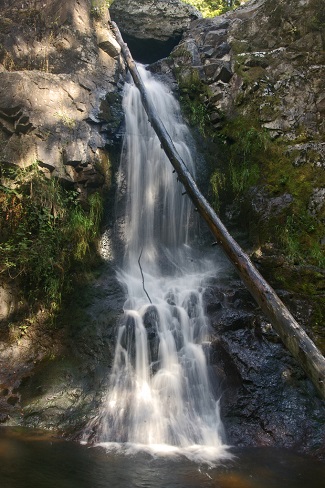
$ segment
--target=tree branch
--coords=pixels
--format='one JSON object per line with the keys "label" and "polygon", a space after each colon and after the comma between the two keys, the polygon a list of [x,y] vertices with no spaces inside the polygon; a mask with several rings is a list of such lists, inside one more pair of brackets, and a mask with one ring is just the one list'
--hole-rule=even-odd
{"label": "tree branch", "polygon": [[152,304],[150,297],[145,288],[144,277],[140,261],[142,255],[143,249],[142,247],[139,257],[138,262],[142,278],[143,289],[150,303]]}

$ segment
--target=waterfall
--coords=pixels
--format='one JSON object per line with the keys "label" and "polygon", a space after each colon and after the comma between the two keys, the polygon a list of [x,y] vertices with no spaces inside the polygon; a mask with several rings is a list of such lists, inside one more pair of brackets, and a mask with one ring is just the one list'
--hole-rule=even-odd
{"label": "waterfall", "polygon": [[[195,259],[190,237],[196,232],[196,220],[194,210],[164,153],[143,109],[139,92],[133,84],[127,82],[123,101],[126,120],[126,131],[121,163],[127,189],[125,220],[126,246],[123,266],[117,276],[127,291],[124,320],[117,333],[115,355],[108,386],[107,394],[96,420],[95,441],[102,445],[144,450],[162,453],[182,453],[191,459],[209,460],[228,456],[223,440],[223,430],[219,412],[218,395],[211,386],[205,348],[209,340],[209,330],[202,299],[204,290],[202,283],[211,272],[211,262],[204,259]],[[148,92],[178,151],[193,174],[195,169],[188,143],[190,136],[181,116],[179,105],[169,90],[140,65],[139,70]]]}

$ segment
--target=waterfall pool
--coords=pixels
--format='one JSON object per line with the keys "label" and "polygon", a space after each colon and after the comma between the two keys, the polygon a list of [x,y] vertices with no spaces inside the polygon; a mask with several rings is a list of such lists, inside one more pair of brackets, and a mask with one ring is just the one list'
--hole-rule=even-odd
{"label": "waterfall pool", "polygon": [[325,465],[313,459],[288,450],[271,448],[231,448],[234,457],[212,467],[205,464],[194,463],[183,457],[154,456],[142,453],[125,456],[117,452],[106,452],[104,448],[92,448],[72,442],[60,440],[48,432],[18,428],[1,427],[0,432],[0,487],[5,488],[150,488],[299,488],[321,488],[325,478]]}

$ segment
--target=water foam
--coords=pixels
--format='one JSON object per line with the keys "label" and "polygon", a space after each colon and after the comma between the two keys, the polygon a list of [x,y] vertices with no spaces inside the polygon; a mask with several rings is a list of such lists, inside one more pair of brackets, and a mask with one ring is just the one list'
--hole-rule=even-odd
{"label": "water foam", "polygon": [[[108,384],[107,394],[96,419],[91,422],[84,437],[95,427],[95,442],[107,449],[131,453],[141,450],[155,455],[184,456],[192,460],[209,462],[213,460],[228,457],[218,403],[218,393],[211,386],[207,358],[203,347],[209,340],[209,329],[203,306],[204,281],[215,269],[208,260],[195,259],[191,244],[191,233],[195,235],[196,223],[192,206],[176,177],[144,112],[138,90],[131,84],[127,84],[123,103],[126,117],[126,131],[121,168],[127,183],[127,198],[125,218],[126,243],[124,264],[117,276],[127,291],[127,299],[124,306],[125,320],[118,330],[114,361]],[[179,107],[174,97],[164,85],[153,78],[143,67],[139,67],[146,89],[189,170],[194,173],[194,164],[188,143],[190,136],[181,116]]]}

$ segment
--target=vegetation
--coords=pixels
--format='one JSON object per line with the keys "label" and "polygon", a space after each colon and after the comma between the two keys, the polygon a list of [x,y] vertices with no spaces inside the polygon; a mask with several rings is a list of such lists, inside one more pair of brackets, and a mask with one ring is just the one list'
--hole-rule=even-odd
{"label": "vegetation", "polygon": [[207,86],[198,79],[197,71],[193,71],[187,78],[183,78],[182,82],[179,84],[181,92],[180,101],[181,101],[185,116],[187,117],[190,124],[194,127],[198,128],[199,132],[204,136],[208,135],[209,117],[204,101],[206,97]]}
{"label": "vegetation", "polygon": [[82,206],[75,191],[66,191],[55,178],[47,179],[36,164],[25,169],[10,167],[4,169],[1,176],[0,197],[0,272],[13,280],[17,279],[22,286],[24,295],[30,304],[43,304],[53,313],[59,308],[63,292],[70,288],[72,271],[81,266],[90,253],[98,235],[102,212],[102,197],[96,192],[90,196],[86,205]]}
{"label": "vegetation", "polygon": [[99,20],[103,17],[105,12],[110,6],[113,2],[113,0],[92,0],[91,3],[91,14],[94,18]]}
{"label": "vegetation", "polygon": [[201,11],[204,17],[214,17],[226,12],[227,11],[237,7],[243,3],[245,3],[245,0],[183,0],[183,2],[191,5]]}
{"label": "vegetation", "polygon": [[[208,98],[208,86],[202,82],[196,69],[184,70],[182,68],[178,68],[175,72],[177,79],[179,88],[181,93],[180,98],[181,103],[184,114],[190,125],[197,128],[203,136],[209,136],[209,115],[204,101]],[[186,50],[180,54],[180,49],[176,49],[173,54],[177,56],[181,54],[184,58],[189,54]]]}
{"label": "vegetation", "polygon": [[220,142],[228,142],[223,144],[224,160],[221,168],[215,168],[211,178],[211,185],[217,208],[220,203],[220,195],[231,201],[236,201],[241,208],[245,208],[245,200],[251,200],[250,188],[257,185],[270,198],[275,198],[285,194],[291,195],[292,203],[283,206],[278,212],[266,215],[262,222],[255,223],[251,216],[247,217],[252,236],[258,236],[258,243],[262,245],[268,242],[276,244],[290,262],[294,264],[310,264],[318,266],[325,266],[325,256],[320,242],[323,235],[323,223],[308,212],[308,204],[316,181],[320,184],[320,177],[318,168],[310,164],[294,167],[292,163],[292,155],[286,151],[286,143],[280,140],[273,141],[270,137],[268,131],[260,127],[257,121],[248,116],[239,116],[226,122],[219,136]]}
{"label": "vegetation", "polygon": [[[298,165],[293,164],[297,155],[294,151],[288,151],[288,141],[271,138],[269,131],[262,127],[259,119],[261,110],[271,110],[273,115],[278,108],[278,99],[273,96],[271,101],[263,106],[259,103],[258,99],[236,100],[237,112],[231,119],[220,113],[219,130],[213,127],[210,120],[209,95],[209,86],[202,81],[197,70],[188,66],[189,53],[183,44],[173,51],[172,56],[176,57],[178,64],[175,71],[181,95],[182,108],[190,124],[199,130],[201,136],[208,140],[206,157],[212,167],[210,182],[210,198],[216,210],[220,211],[221,203],[234,202],[241,217],[240,221],[249,229],[252,242],[258,247],[272,242],[287,259],[289,263],[320,266],[325,265],[324,247],[321,243],[324,233],[322,220],[325,215],[316,218],[309,212],[309,203],[315,188],[322,188],[325,184],[324,173],[317,163],[318,155],[308,154],[309,163]],[[255,187],[270,201],[287,194],[292,201],[280,207],[280,211],[272,212],[257,222],[251,205],[252,197],[251,189]],[[252,67],[240,74],[249,86],[264,76],[264,69]],[[290,145],[309,141],[308,136],[302,128],[296,139]],[[216,165],[216,152],[219,156]],[[236,68],[241,69],[240,62]],[[258,113],[254,107],[259,107]]]}

